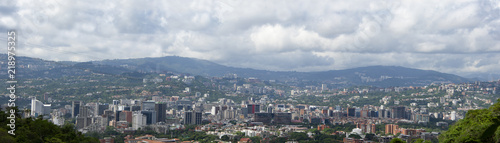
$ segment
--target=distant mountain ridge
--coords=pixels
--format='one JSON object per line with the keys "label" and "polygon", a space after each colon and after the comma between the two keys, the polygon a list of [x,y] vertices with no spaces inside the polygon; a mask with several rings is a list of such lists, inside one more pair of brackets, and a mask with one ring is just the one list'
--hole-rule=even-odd
{"label": "distant mountain ridge", "polygon": [[314,81],[337,84],[365,85],[384,86],[416,86],[427,85],[433,83],[455,83],[468,82],[471,80],[456,75],[437,72],[437,71],[413,69],[397,66],[372,66],[341,70],[335,70],[316,72],[271,71],[251,69],[249,68],[238,68],[225,66],[209,61],[191,58],[171,56],[165,57],[130,59],[108,60],[98,61],[94,62],[95,64],[117,66],[122,67],[126,67],[131,70],[146,72],[157,72],[170,71],[178,73],[189,73],[195,75],[199,75],[213,77],[213,76],[220,77],[229,74],[236,74],[240,77],[253,77],[265,80],[285,80],[308,81]]}
{"label": "distant mountain ridge", "polygon": [[[180,73],[187,73],[193,75],[199,75],[209,77],[219,77],[230,74],[237,74],[238,77],[253,77],[264,80],[274,80],[296,82],[309,82],[311,81],[332,84],[347,85],[364,85],[384,87],[393,86],[421,86],[433,83],[457,83],[468,82],[471,80],[456,75],[437,72],[437,71],[413,69],[397,66],[373,66],[363,67],[341,70],[335,70],[316,72],[271,71],[246,68],[241,68],[229,67],[205,60],[174,56],[166,56],[168,57],[125,59],[107,60],[87,62],[56,62],[26,57],[20,58],[20,66],[35,65],[39,68],[33,69],[24,68],[25,78],[50,77],[78,75],[91,74],[89,71],[96,73],[113,74],[117,75],[135,73],[163,73],[167,72]],[[6,59],[5,54],[0,54],[0,58]],[[3,71],[5,66],[1,66]]]}

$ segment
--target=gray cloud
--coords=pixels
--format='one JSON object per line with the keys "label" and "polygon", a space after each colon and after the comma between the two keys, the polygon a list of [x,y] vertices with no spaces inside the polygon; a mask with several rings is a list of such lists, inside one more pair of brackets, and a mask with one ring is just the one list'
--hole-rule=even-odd
{"label": "gray cloud", "polygon": [[21,0],[14,2],[0,2],[0,29],[18,29],[22,43],[18,53],[22,55],[52,60],[65,60],[80,61],[129,58],[154,57],[173,55],[204,59],[231,66],[273,70],[317,71],[349,68],[373,65],[394,65],[439,71],[464,75],[477,72],[484,73],[497,73],[500,69],[500,29],[500,2],[479,0],[407,1],[368,0],[352,1],[240,1],[229,0],[195,1],[153,1],[143,2],[125,1],[118,3],[106,0],[69,2],[60,0],[32,1]]}

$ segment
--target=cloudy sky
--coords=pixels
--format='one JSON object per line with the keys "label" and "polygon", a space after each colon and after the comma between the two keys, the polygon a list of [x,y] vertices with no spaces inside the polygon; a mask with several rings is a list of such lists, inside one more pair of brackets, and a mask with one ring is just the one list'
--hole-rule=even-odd
{"label": "cloudy sky", "polygon": [[239,1],[235,0],[165,1],[123,1],[118,2],[105,0],[85,1],[37,0],[0,1],[0,31],[6,31],[0,36],[0,40],[5,41],[7,29],[17,29],[19,36],[20,46],[17,50],[18,55],[61,61],[80,61],[170,56],[179,56],[203,59],[230,66],[283,71],[316,71],[342,69],[374,65],[391,65],[432,70],[463,75],[474,73],[500,73],[500,2],[496,0],[363,0],[273,1],[265,0]]}

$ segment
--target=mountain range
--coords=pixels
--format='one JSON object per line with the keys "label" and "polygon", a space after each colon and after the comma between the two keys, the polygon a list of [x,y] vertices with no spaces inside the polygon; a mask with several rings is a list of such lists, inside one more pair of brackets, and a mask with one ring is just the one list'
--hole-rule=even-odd
{"label": "mountain range", "polygon": [[[168,57],[125,59],[107,60],[87,62],[62,62],[48,61],[40,59],[27,57],[16,57],[17,67],[18,73],[15,74],[19,78],[56,78],[66,76],[72,76],[87,75],[95,73],[118,75],[138,75],[150,73],[164,73],[169,72],[183,74],[198,75],[208,77],[219,77],[236,74],[239,77],[249,78],[250,77],[257,78],[261,80],[274,80],[292,82],[313,82],[344,85],[363,85],[384,87],[393,86],[421,86],[433,83],[459,83],[472,81],[469,79],[451,74],[442,73],[430,70],[422,70],[396,66],[373,66],[363,67],[341,70],[335,70],[315,72],[274,71],[231,67],[204,60],[174,56],[166,56]],[[1,63],[0,69],[6,71],[6,61]],[[0,59],[7,59],[7,54],[0,54]],[[1,72],[0,76],[8,77],[6,72]]]}

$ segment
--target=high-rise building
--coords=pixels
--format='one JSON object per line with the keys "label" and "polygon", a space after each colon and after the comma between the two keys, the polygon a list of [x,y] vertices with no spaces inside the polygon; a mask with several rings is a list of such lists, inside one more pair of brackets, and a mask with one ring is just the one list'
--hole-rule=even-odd
{"label": "high-rise building", "polygon": [[256,113],[255,112],[253,121],[256,122],[261,122],[265,124],[270,124],[273,118],[273,113]]}
{"label": "high-rise building", "polygon": [[356,108],[348,108],[347,111],[348,116],[353,117],[356,115]]}
{"label": "high-rise building", "polygon": [[95,112],[95,116],[99,116],[104,114],[104,110],[108,109],[109,107],[109,105],[107,103],[103,104],[98,103],[97,105],[96,103]]}
{"label": "high-rise building", "polygon": [[146,111],[141,111],[142,114],[146,116],[146,123],[147,125],[154,124],[158,121],[155,120],[157,119],[156,114],[157,116],[156,111],[152,110],[144,110]]}
{"label": "high-rise building", "polygon": [[391,118],[397,118],[402,119],[406,118],[406,114],[404,113],[406,113],[405,108],[404,106],[394,106],[392,107],[391,108]]}
{"label": "high-rise building", "polygon": [[113,100],[113,105],[119,105],[120,101],[121,100]]}
{"label": "high-rise building", "polygon": [[91,116],[91,111],[90,106],[80,105],[78,117],[87,117]]}
{"label": "high-rise building", "polygon": [[391,124],[387,124],[385,127],[385,134],[391,134],[395,135],[395,134],[399,133],[399,126],[397,125]]}
{"label": "high-rise building", "polygon": [[115,112],[114,113],[115,120],[116,122],[120,121],[120,115],[122,111],[117,111]]}
{"label": "high-rise building", "polygon": [[341,109],[340,105],[336,105],[335,110],[341,110]]}
{"label": "high-rise building", "polygon": [[213,115],[217,115],[219,113],[220,107],[218,106],[212,106],[211,113]]}
{"label": "high-rise building", "polygon": [[141,106],[137,105],[132,106],[130,107],[130,111],[140,111],[141,110]]}
{"label": "high-rise building", "polygon": [[291,119],[292,114],[290,113],[255,113],[254,118],[254,122],[261,122],[265,124],[290,124],[292,117]]}
{"label": "high-rise building", "polygon": [[260,111],[260,105],[256,104],[249,104],[247,105],[248,113],[249,114],[259,113]]}
{"label": "high-rise building", "polygon": [[200,112],[194,112],[194,114],[193,123],[197,125],[202,124],[202,113]]}
{"label": "high-rise building", "polygon": [[189,111],[185,111],[187,112],[184,112],[184,118],[183,116],[184,121],[184,125],[187,125],[192,124],[193,112]]}
{"label": "high-rise building", "polygon": [[378,117],[381,118],[386,118],[385,113],[385,109],[381,109],[377,112],[379,112]]}
{"label": "high-rise building", "polygon": [[158,103],[156,104],[155,105],[155,110],[157,114],[156,117],[157,118],[156,121],[159,122],[165,122],[166,116],[166,112],[167,104],[165,103]]}
{"label": "high-rise building", "polygon": [[151,100],[149,101],[143,101],[142,104],[141,109],[142,111],[149,110],[155,110],[155,102]]}
{"label": "high-rise building", "polygon": [[132,113],[133,112],[129,111],[123,110],[125,111],[121,111],[120,115],[118,116],[120,116],[119,121],[125,121],[129,123],[132,123]]}
{"label": "high-rise building", "polygon": [[223,119],[232,119],[236,118],[236,110],[235,110],[229,109],[231,110],[224,110],[223,113]]}
{"label": "high-rise building", "polygon": [[275,124],[290,124],[291,122],[291,113],[273,113],[274,115],[273,119]]}
{"label": "high-rise building", "polygon": [[369,117],[370,117],[370,111],[368,110],[361,110],[360,113],[360,117],[364,118]]}
{"label": "high-rise building", "polygon": [[43,115],[43,104],[42,102],[38,100],[34,97],[33,99],[32,97],[31,104],[31,116],[36,117],[40,115]]}
{"label": "high-rise building", "polygon": [[455,121],[456,119],[456,111],[452,111],[450,115],[450,120]]}
{"label": "high-rise building", "polygon": [[133,115],[133,121],[132,128],[136,130],[147,124],[146,122],[147,118],[147,117],[142,114],[141,112],[137,111],[138,112],[134,112]]}
{"label": "high-rise building", "polygon": [[81,129],[86,127],[90,125],[92,122],[92,118],[88,117],[82,117],[78,116],[76,120],[76,125],[75,125],[77,129]]}
{"label": "high-rise building", "polygon": [[270,104],[267,108],[267,113],[273,113],[273,108],[274,108],[273,104]]}
{"label": "high-rise building", "polygon": [[385,110],[384,113],[385,111],[384,116],[384,118],[390,118],[392,113],[391,112],[390,110]]}
{"label": "high-rise building", "polygon": [[241,109],[241,114],[245,117],[249,116],[248,115],[248,108],[244,107],[242,108]]}
{"label": "high-rise building", "polygon": [[43,104],[43,111],[42,115],[50,115],[51,111],[51,104]]}
{"label": "high-rise building", "polygon": [[380,112],[376,111],[370,111],[370,117],[379,117],[379,114],[378,113]]}
{"label": "high-rise building", "polygon": [[192,124],[201,124],[202,122],[202,113],[200,112],[186,111],[184,114],[184,123],[185,125]]}
{"label": "high-rise building", "polygon": [[369,124],[371,125],[370,128],[370,133],[374,133],[375,135],[376,131],[376,125],[374,124]]}
{"label": "high-rise building", "polygon": [[72,115],[72,119],[73,118],[79,115],[80,107],[80,106],[84,104],[80,101],[73,101],[72,104],[72,113],[71,111]]}

